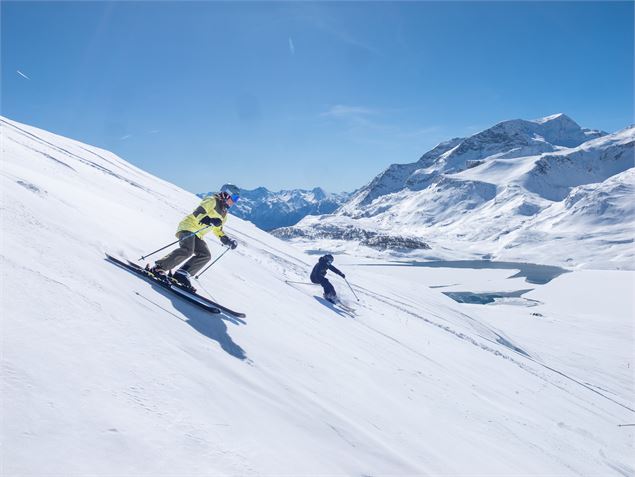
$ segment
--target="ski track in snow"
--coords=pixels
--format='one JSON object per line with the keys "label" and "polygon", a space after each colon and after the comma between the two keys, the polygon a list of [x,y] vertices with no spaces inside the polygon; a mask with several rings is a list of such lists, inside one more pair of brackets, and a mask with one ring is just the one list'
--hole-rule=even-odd
{"label": "ski track in snow", "polygon": [[[524,370],[546,381],[564,391],[573,395],[570,390],[553,382],[549,381],[546,377],[541,375],[531,368],[510,356],[476,341],[475,339],[453,329],[447,325],[442,325],[431,320],[418,313],[412,311],[408,309],[406,304],[396,305],[397,301],[392,298],[381,295],[358,286],[356,286],[359,292],[384,303],[397,309],[402,312],[414,317],[443,330],[455,336],[460,339],[470,343],[485,351],[492,353],[496,356],[501,357],[512,362],[520,367]],[[596,389],[603,389],[598,386],[585,383],[534,359],[532,356],[511,344],[492,340],[483,336],[479,337],[493,344],[501,344],[511,351],[550,371],[559,375],[577,384],[611,402],[629,411],[635,413],[635,409],[612,398]],[[463,315],[467,318],[472,319],[469,315]],[[499,337],[498,333],[489,330]]]}

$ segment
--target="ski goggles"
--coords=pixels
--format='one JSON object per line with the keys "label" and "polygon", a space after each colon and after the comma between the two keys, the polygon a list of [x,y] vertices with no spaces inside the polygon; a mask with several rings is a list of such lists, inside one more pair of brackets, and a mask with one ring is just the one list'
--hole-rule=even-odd
{"label": "ski goggles", "polygon": [[240,197],[238,194],[234,194],[230,195],[231,200],[235,203],[238,202],[238,201]]}

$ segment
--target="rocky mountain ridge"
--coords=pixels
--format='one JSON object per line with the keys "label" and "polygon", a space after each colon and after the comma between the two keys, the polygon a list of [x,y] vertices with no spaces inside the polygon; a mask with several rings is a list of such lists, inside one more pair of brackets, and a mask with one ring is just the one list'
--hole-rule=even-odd
{"label": "rocky mountain ridge", "polygon": [[[260,228],[267,231],[282,227],[294,225],[307,215],[315,215],[328,214],[335,211],[351,195],[347,193],[329,193],[318,187],[309,190],[299,189],[271,191],[264,187],[259,187],[253,190],[241,189],[241,199],[232,209],[232,214],[251,222]],[[209,192],[196,195],[203,197],[214,192]]]}

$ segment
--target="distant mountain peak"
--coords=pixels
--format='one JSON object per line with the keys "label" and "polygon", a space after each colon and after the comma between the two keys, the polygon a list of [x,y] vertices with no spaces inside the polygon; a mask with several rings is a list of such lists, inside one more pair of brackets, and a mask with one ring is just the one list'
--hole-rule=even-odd
{"label": "distant mountain peak", "polygon": [[[253,190],[241,189],[241,196],[239,202],[232,207],[231,213],[236,216],[249,221],[264,230],[271,230],[282,227],[293,225],[303,218],[308,215],[327,214],[335,211],[351,195],[347,193],[328,193],[318,186],[312,189],[295,189],[275,191],[271,191],[265,187],[259,187]],[[212,193],[202,193],[196,195],[203,197]]]}
{"label": "distant mountain peak", "polygon": [[314,187],[311,192],[313,193],[315,199],[318,200],[322,200],[326,198],[327,194],[323,189],[319,187]]}
{"label": "distant mountain peak", "polygon": [[552,115],[541,118],[536,119],[532,121],[538,124],[544,124],[552,122],[574,123],[579,129],[579,125],[572,119],[564,113],[558,113]]}

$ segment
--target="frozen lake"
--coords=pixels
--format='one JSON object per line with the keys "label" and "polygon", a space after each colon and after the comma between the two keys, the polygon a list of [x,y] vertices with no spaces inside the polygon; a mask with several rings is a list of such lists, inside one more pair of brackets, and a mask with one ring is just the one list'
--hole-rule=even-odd
{"label": "frozen lake", "polygon": [[548,283],[555,278],[570,271],[560,267],[528,263],[516,262],[500,262],[488,260],[465,260],[451,261],[440,260],[436,261],[421,261],[391,262],[380,265],[383,266],[408,266],[417,267],[440,268],[481,269],[494,269],[517,270],[519,271],[508,278],[514,278],[525,277],[526,281],[529,283],[542,285]]}

